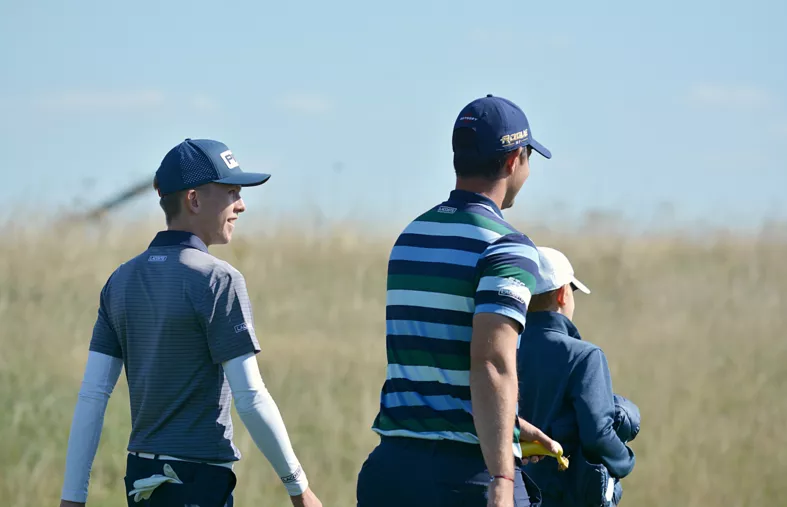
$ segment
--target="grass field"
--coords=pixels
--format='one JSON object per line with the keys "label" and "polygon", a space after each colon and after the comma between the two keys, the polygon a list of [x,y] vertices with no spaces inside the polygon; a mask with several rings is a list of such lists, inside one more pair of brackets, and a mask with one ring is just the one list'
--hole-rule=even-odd
{"label": "grass field", "polygon": [[[530,234],[536,243],[563,248],[594,294],[577,300],[576,322],[586,338],[604,347],[610,362],[615,390],[637,402],[643,414],[642,432],[632,446],[637,454],[637,467],[624,484],[623,506],[775,506],[787,503],[787,431],[787,338],[787,241],[782,233],[756,236],[715,235],[696,242],[687,235],[636,237],[610,233],[572,238],[539,228]],[[348,230],[316,235],[281,232],[264,236],[245,233],[242,222],[233,244],[213,251],[244,272],[254,307],[256,328],[264,351],[258,356],[264,378],[282,412],[298,455],[325,506],[353,506],[356,472],[377,440],[369,428],[375,414],[384,373],[384,288],[386,257],[394,236],[366,240]],[[7,225],[8,238],[0,246],[0,477],[0,501],[3,506],[35,507],[58,504],[71,415],[79,386],[101,286],[116,265],[145,248],[156,229],[149,225],[114,226],[101,229],[62,228],[24,233]],[[108,407],[101,444],[94,464],[88,506],[125,506],[122,481],[129,424],[127,389],[122,376]],[[238,467],[237,506],[288,506],[282,486],[236,417],[236,441],[245,456]]]}

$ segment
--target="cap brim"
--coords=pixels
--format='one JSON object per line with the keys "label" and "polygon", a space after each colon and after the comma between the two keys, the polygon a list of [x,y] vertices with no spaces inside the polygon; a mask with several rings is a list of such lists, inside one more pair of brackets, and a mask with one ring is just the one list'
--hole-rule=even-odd
{"label": "cap brim", "polygon": [[574,277],[572,277],[571,282],[577,289],[586,294],[590,294],[591,292],[589,288],[581,282]]}
{"label": "cap brim", "polygon": [[551,151],[546,148],[535,140],[531,138],[529,144],[532,148],[546,158],[549,159],[552,157]]}
{"label": "cap brim", "polygon": [[251,173],[241,172],[216,181],[214,182],[217,183],[231,185],[238,185],[244,187],[256,186],[265,183],[271,176],[270,174],[260,173]]}

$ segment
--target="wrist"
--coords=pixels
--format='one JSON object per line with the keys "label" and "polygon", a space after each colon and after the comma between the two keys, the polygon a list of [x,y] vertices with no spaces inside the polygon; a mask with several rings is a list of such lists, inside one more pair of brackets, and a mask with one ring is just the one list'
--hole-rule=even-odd
{"label": "wrist", "polygon": [[515,481],[513,475],[501,474],[496,474],[491,476],[490,482],[494,482],[507,481],[513,484]]}
{"label": "wrist", "polygon": [[282,481],[290,497],[303,495],[308,490],[309,484],[305,473],[299,465],[295,472],[286,477],[282,477]]}

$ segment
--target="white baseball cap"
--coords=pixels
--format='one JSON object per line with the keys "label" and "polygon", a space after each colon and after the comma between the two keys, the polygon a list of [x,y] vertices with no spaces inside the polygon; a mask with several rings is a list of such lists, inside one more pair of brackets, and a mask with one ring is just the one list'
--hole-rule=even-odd
{"label": "white baseball cap", "polygon": [[534,294],[540,294],[554,290],[571,283],[577,289],[586,294],[592,293],[584,284],[575,278],[573,267],[565,255],[559,251],[549,247],[537,247],[539,254],[539,278],[537,281]]}

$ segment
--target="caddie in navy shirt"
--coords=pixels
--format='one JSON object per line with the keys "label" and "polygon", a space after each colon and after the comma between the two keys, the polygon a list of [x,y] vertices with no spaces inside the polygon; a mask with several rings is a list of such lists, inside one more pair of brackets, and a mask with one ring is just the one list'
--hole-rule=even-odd
{"label": "caddie in navy shirt", "polygon": [[523,334],[518,354],[518,378],[520,385],[519,415],[538,427],[561,444],[570,461],[569,470],[559,471],[554,461],[549,459],[526,465],[526,470],[542,491],[542,507],[601,506],[617,505],[623,493],[619,480],[631,473],[635,463],[634,453],[625,443],[634,439],[639,430],[639,410],[630,401],[613,393],[610,371],[604,353],[600,347],[583,340],[572,320],[575,306],[574,290],[589,294],[589,289],[575,278],[573,268],[564,254],[552,248],[539,247],[539,275],[527,316],[528,323]]}
{"label": "caddie in navy shirt", "polygon": [[107,402],[124,367],[130,398],[131,424],[125,479],[128,506],[144,507],[185,506],[215,507],[232,506],[236,478],[232,466],[242,457],[233,442],[233,426],[230,412],[232,400],[251,437],[279,475],[295,506],[322,507],[309,488],[307,478],[293,451],[278,408],[263,384],[255,356],[260,350],[244,278],[238,270],[207,252],[210,245],[229,243],[239,214],[246,210],[240,192],[242,187],[259,185],[267,181],[271,175],[243,172],[233,153],[221,142],[204,139],[187,139],[167,152],[153,180],[169,228],[158,233],[145,251],[119,266],[109,277],[101,292],[85,372],[72,422],[60,507],[86,505],[90,469],[98,446]]}

